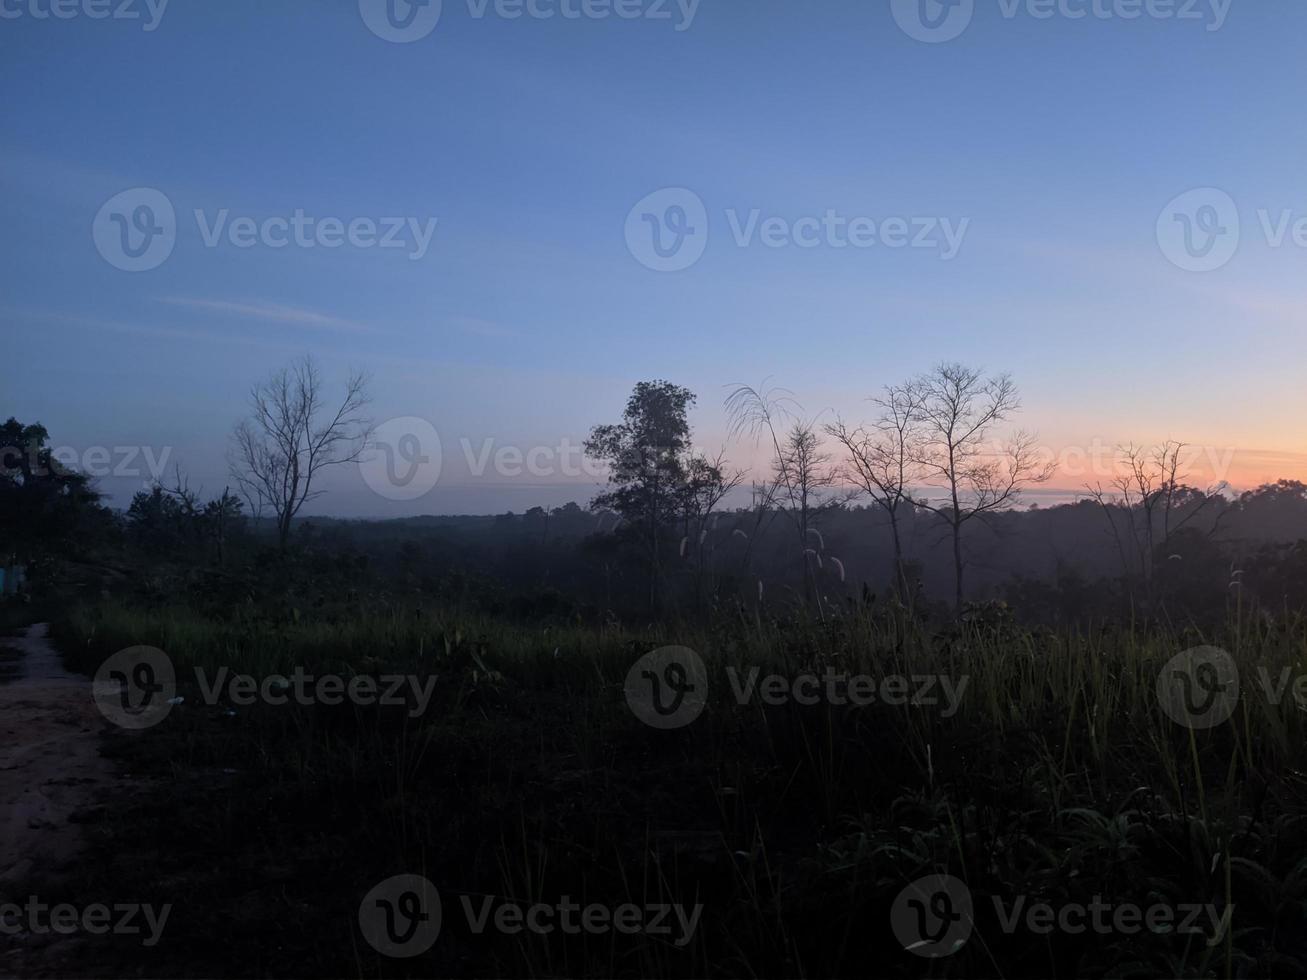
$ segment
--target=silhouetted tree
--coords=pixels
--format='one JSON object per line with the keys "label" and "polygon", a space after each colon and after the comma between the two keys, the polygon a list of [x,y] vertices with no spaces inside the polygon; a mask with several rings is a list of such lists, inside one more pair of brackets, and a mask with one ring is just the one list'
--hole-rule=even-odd
{"label": "silhouetted tree", "polygon": [[0,558],[14,558],[23,561],[62,556],[81,551],[112,527],[111,515],[100,504],[100,496],[87,476],[72,470],[60,463],[47,443],[48,431],[39,423],[26,425],[11,417],[0,428]]}
{"label": "silhouetted tree", "polygon": [[1105,490],[1101,483],[1085,487],[1098,503],[1108,522],[1122,559],[1123,577],[1132,599],[1134,581],[1142,581],[1145,602],[1151,608],[1158,598],[1158,569],[1165,569],[1172,560],[1171,539],[1214,503],[1224,506],[1223,483],[1203,491],[1186,484],[1183,463],[1185,444],[1169,440],[1153,447],[1142,447],[1132,444],[1119,448],[1125,470],[1111,480],[1112,490]]}
{"label": "silhouetted tree", "polygon": [[920,423],[913,457],[922,468],[927,483],[942,488],[948,496],[942,505],[923,499],[916,502],[940,516],[948,525],[952,539],[956,609],[961,610],[964,592],[964,562],[961,531],[967,523],[1011,506],[1028,485],[1049,480],[1055,467],[1041,464],[1036,457],[1034,437],[1017,431],[1000,450],[987,452],[986,445],[993,427],[1013,415],[1020,407],[1018,391],[1008,374],[985,378],[980,371],[955,363],[944,363],[914,382],[920,391]]}
{"label": "silhouetted tree", "polygon": [[919,477],[919,465],[913,456],[915,431],[921,420],[921,392],[915,382],[886,387],[883,396],[873,399],[879,410],[879,415],[870,427],[848,428],[841,419],[825,429],[844,447],[847,463],[844,471],[847,478],[887,514],[892,534],[895,587],[902,601],[907,602],[910,596],[904,565],[903,547],[900,531],[900,507],[905,503],[912,505],[910,494],[912,482]]}
{"label": "silhouetted tree", "polygon": [[772,452],[770,482],[756,489],[755,494],[764,506],[773,506],[789,517],[798,536],[798,555],[802,564],[805,595],[812,599],[815,589],[811,560],[822,548],[812,549],[813,535],[822,543],[816,525],[818,513],[840,502],[829,493],[836,481],[836,475],[830,464],[831,456],[824,451],[815,421],[795,414],[796,403],[785,389],[737,385],[726,401],[733,436],[746,432],[769,443]]}
{"label": "silhouetted tree", "polygon": [[665,529],[673,524],[681,513],[688,472],[691,434],[686,412],[696,399],[687,389],[663,380],[638,382],[629,398],[621,423],[595,426],[584,445],[586,455],[610,466],[609,489],[595,497],[590,506],[595,510],[610,509],[620,514],[632,534],[639,540],[647,562],[650,610],[657,611],[660,597],[662,539]]}
{"label": "silhouetted tree", "polygon": [[126,525],[129,536],[144,551],[157,556],[167,555],[197,559],[211,559],[218,564],[223,564],[229,539],[243,523],[242,502],[226,488],[219,497],[203,503],[200,492],[191,489],[188,482],[178,468],[172,486],[156,485],[149,490],[135,494],[126,514]]}
{"label": "silhouetted tree", "polygon": [[333,411],[324,400],[323,381],[314,361],[307,356],[252,387],[250,416],[238,423],[232,435],[233,446],[229,459],[232,476],[256,514],[266,505],[275,516],[279,545],[285,551],[292,521],[305,503],[323,493],[314,484],[324,468],[358,460],[368,445],[373,425],[362,413],[369,402],[366,375],[354,371],[346,382],[344,395]]}
{"label": "silhouetted tree", "polygon": [[743,471],[729,469],[723,450],[713,460],[700,455],[692,455],[687,462],[685,483],[682,491],[681,510],[684,526],[682,550],[687,556],[693,552],[695,558],[696,599],[700,602],[704,599],[710,522],[715,519],[717,509],[725,499],[743,480]]}

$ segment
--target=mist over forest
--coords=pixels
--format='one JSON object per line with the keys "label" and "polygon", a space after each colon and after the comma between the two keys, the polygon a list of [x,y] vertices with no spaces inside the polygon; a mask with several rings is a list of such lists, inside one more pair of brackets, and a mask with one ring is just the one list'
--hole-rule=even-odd
{"label": "mist over forest", "polygon": [[[1077,624],[1158,617],[1176,622],[1210,624],[1235,603],[1271,616],[1296,608],[1304,573],[1307,485],[1286,479],[1237,494],[1222,482],[1202,488],[1189,483],[1194,453],[1181,442],[1120,447],[1074,502],[1042,506],[1030,496],[1056,473],[1055,466],[1028,453],[1035,439],[1019,432],[1006,446],[994,433],[1020,411],[1013,379],[946,364],[871,401],[873,421],[857,425],[807,419],[783,389],[738,387],[729,399],[737,442],[773,450],[769,470],[734,469],[724,450],[711,459],[695,446],[688,414],[696,396],[666,381],[637,384],[619,424],[597,426],[581,450],[593,472],[608,474],[608,488],[587,501],[488,516],[429,516],[387,520],[346,520],[300,514],[305,503],[330,510],[330,491],[278,487],[257,468],[268,452],[243,420],[233,429],[232,485],[213,501],[191,487],[178,460],[170,477],[137,494],[125,510],[104,511],[95,534],[77,539],[86,562],[112,542],[157,577],[160,561],[173,572],[201,580],[205,569],[245,567],[274,542],[350,571],[360,587],[371,582],[396,594],[433,598],[454,594],[490,609],[592,617],[697,616],[725,607],[780,610],[890,599],[944,618],[958,602],[1002,607],[1026,623]],[[405,491],[425,467],[434,486],[441,468],[413,433],[388,431],[360,414],[371,395],[360,373],[347,386],[337,456],[318,459],[323,471],[346,464]],[[931,442],[929,411],[943,407],[968,424],[968,436],[949,453]],[[254,405],[290,375],[322,381],[311,361],[302,361],[255,388]],[[22,441],[36,431],[10,419],[6,452],[40,456]],[[8,517],[16,541],[30,525],[30,515],[15,506]],[[90,501],[96,481],[82,478],[78,486]]]}

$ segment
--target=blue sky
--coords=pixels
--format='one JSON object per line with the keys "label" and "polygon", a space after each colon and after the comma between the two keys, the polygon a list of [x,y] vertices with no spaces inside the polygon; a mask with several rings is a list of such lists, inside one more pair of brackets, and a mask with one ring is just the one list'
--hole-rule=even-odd
{"label": "blue sky", "polygon": [[[1173,437],[1237,454],[1229,475],[1237,485],[1270,475],[1302,475],[1307,247],[1268,242],[1257,213],[1307,219],[1307,127],[1302,126],[1307,8],[1290,0],[1155,3],[1149,10],[1192,9],[1196,17],[1124,16],[1143,0],[1062,0],[980,0],[960,37],[924,44],[898,26],[889,2],[699,2],[691,19],[669,2],[670,18],[504,17],[469,0],[445,0],[438,25],[424,39],[392,44],[368,29],[356,0],[171,0],[151,31],[142,19],[92,19],[77,0],[68,19],[41,17],[51,0],[4,0],[0,31],[0,269],[0,324],[8,355],[0,413],[43,422],[61,447],[152,447],[212,492],[226,483],[224,448],[251,382],[306,351],[336,380],[356,365],[373,373],[374,417],[421,416],[439,431],[445,461],[440,484],[416,501],[373,494],[355,469],[336,473],[317,511],[349,515],[501,511],[588,497],[587,477],[466,473],[464,447],[556,447],[617,416],[634,381],[665,376],[698,392],[697,442],[711,449],[723,442],[725,385],[771,378],[793,390],[808,411],[863,416],[865,396],[947,358],[1012,372],[1025,395],[1021,423],[1054,449]],[[737,245],[731,225],[757,217],[967,220],[954,257],[927,248]],[[204,232],[225,211],[228,218],[435,219],[430,247],[415,261],[410,248],[205,245]],[[176,246],[157,269],[123,272],[97,251],[92,222],[115,194],[142,186],[162,192],[176,209]],[[1222,267],[1200,273],[1177,267],[1158,244],[1159,215],[1178,194],[1209,186],[1230,195],[1242,224],[1238,250]],[[663,188],[687,188],[704,204],[708,235],[702,258],[682,272],[653,272],[630,249],[623,230],[635,202]],[[101,481],[121,504],[142,476]],[[753,448],[734,445],[731,457],[749,463]]]}

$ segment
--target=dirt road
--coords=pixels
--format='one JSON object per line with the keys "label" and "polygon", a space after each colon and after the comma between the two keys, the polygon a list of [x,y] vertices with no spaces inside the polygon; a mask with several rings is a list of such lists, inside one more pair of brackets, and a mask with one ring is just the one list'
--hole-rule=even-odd
{"label": "dirt road", "polygon": [[[58,655],[47,639],[47,625],[31,626],[23,637],[0,639],[0,803],[0,901],[23,901],[29,884],[57,876],[76,856],[83,840],[80,820],[95,803],[99,792],[112,781],[111,766],[98,754],[99,736],[105,722],[93,703],[91,681],[64,671]],[[0,975],[23,971],[35,950],[14,948],[24,946],[23,937],[0,937],[6,955],[0,955]]]}

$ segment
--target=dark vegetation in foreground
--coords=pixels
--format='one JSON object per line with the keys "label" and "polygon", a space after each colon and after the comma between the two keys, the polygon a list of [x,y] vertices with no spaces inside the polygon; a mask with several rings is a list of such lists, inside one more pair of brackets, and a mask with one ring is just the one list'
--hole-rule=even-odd
{"label": "dark vegetation in foreground", "polygon": [[[1031,513],[1000,512],[963,538],[974,561],[993,529],[1044,536],[1072,528],[1065,575],[999,582],[971,576],[972,603],[952,611],[931,587],[904,587],[909,572],[920,581],[939,514],[902,511],[903,564],[855,557],[865,533],[884,534],[871,513],[832,503],[797,543],[784,513],[769,531],[768,511],[726,513],[689,533],[627,538],[578,508],[486,521],[294,522],[282,548],[227,495],[206,503],[182,485],[139,495],[126,516],[103,510],[84,481],[54,468],[5,484],[4,531],[24,546],[38,600],[55,610],[56,635],[72,666],[89,674],[112,652],[146,643],[169,653],[185,700],[155,729],[108,734],[105,750],[131,779],[90,827],[91,853],[53,901],[173,903],[175,908],[157,948],[111,939],[84,972],[158,976],[1300,976],[1307,971],[1307,717],[1293,696],[1266,698],[1256,678],[1307,672],[1303,522],[1307,488],[1286,482],[1231,501],[1162,481],[1147,504],[1092,503]],[[685,946],[651,936],[472,933],[461,911],[469,900],[703,905],[699,927]],[[989,898],[1233,907],[1232,927],[1211,947],[1198,935],[1003,932]],[[288,674],[298,667],[313,674],[435,677],[434,699],[418,717],[401,707],[205,703],[194,673]],[[968,683],[956,713],[938,704],[738,704],[727,670],[784,674],[942,675]],[[398,873],[422,873],[440,888],[446,910],[440,940],[413,961],[380,958],[358,934],[358,903],[373,884]],[[976,933],[953,957],[931,962],[907,953],[890,928],[890,905],[909,881],[945,871],[967,882],[975,899]],[[670,643],[694,648],[708,664],[708,709],[686,728],[659,732],[639,722],[622,696],[627,671],[646,652]],[[1230,721],[1205,731],[1177,725],[1158,704],[1158,672],[1177,652],[1201,643],[1228,649],[1239,666],[1244,690]]]}
{"label": "dark vegetation in foreground", "polygon": [[[1176,724],[1158,708],[1156,676],[1174,652],[1202,639],[1234,651],[1241,667],[1304,670],[1307,622],[1243,623],[1236,614],[1216,633],[1028,631],[996,614],[928,632],[893,605],[854,605],[825,623],[739,614],[693,630],[515,626],[469,613],[370,599],[287,619],[249,611],[221,622],[184,607],[127,608],[121,601],[78,609],[61,624],[59,638],[83,670],[128,644],[157,644],[177,661],[185,701],[156,730],[111,735],[108,750],[141,788],[108,808],[74,889],[81,901],[130,897],[177,906],[157,949],[122,948],[122,961],[149,975],[454,976],[1300,976],[1307,967],[1307,763],[1302,712],[1291,696],[1276,705],[1248,690],[1229,724],[1196,733]],[[473,935],[463,922],[457,895],[522,901],[704,904],[699,930],[684,948],[650,937]],[[438,678],[433,703],[418,719],[399,708],[203,705],[190,669],[288,673],[296,664],[313,673],[411,673]],[[1194,935],[1005,935],[988,898],[1039,900],[1234,905],[1232,930],[1213,948]],[[970,681],[956,715],[932,705],[738,705],[724,669],[757,666],[792,677],[827,667],[873,675],[937,673]],[[414,961],[383,960],[362,943],[355,924],[359,899],[379,880],[404,871],[426,874],[445,896],[445,927],[433,950]],[[890,904],[908,881],[943,871],[967,881],[977,902],[976,934],[956,956],[932,964],[905,952],[890,930]],[[709,661],[709,706],[683,730],[655,731],[637,721],[622,698],[622,679],[638,656],[665,643],[689,644]]]}

